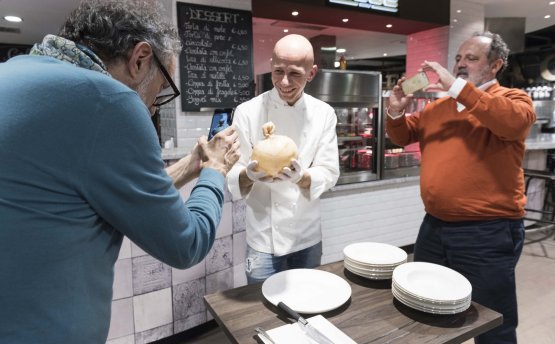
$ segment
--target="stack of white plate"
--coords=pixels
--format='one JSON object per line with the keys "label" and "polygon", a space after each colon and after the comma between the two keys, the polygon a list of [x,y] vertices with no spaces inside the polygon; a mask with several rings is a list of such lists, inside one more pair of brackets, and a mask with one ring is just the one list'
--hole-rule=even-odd
{"label": "stack of white plate", "polygon": [[343,249],[344,257],[344,267],[351,272],[357,275],[367,278],[377,280],[391,279],[394,269],[407,261],[407,253],[398,247],[389,244],[370,242],[362,242],[349,245]]}
{"label": "stack of white plate", "polygon": [[462,312],[469,308],[471,304],[471,296],[472,288],[470,283],[463,275],[449,268],[435,264],[423,262],[411,262],[402,265],[396,268],[393,273],[392,280],[392,292],[395,298],[402,303],[410,307],[424,312],[436,314],[454,314]]}

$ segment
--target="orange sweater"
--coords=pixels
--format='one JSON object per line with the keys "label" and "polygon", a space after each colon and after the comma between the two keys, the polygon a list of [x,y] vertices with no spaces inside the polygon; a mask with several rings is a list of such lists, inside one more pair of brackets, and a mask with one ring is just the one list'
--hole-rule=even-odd
{"label": "orange sweater", "polygon": [[[524,216],[526,199],[524,192],[524,182],[522,163],[525,151],[525,142],[529,129],[536,119],[531,98],[522,90],[505,88],[496,83],[483,92],[469,82],[462,90],[457,100],[445,97],[427,105],[422,112],[396,119],[387,118],[386,130],[391,140],[401,146],[419,141],[421,152],[420,191],[426,212],[445,221],[468,221],[504,218],[518,219]],[[467,108],[461,112],[457,112],[456,106],[457,101]]]}

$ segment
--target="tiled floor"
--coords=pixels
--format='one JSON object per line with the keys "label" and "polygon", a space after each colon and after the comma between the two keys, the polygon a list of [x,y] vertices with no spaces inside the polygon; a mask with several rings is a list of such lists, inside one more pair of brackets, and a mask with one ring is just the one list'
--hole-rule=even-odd
{"label": "tiled floor", "polygon": [[[550,344],[555,343],[555,242],[552,232],[527,232],[527,241],[517,268],[517,290],[518,294],[520,323],[517,331],[519,343],[528,344]],[[195,338],[181,343],[182,344],[226,344],[230,342],[219,328],[213,328]],[[463,344],[470,344],[474,341],[468,341]]]}

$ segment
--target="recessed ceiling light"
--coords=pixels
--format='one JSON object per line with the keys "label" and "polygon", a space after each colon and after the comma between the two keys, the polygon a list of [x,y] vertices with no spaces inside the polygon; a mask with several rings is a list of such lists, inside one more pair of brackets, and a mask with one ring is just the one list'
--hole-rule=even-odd
{"label": "recessed ceiling light", "polygon": [[344,18],[341,20],[345,23],[349,21],[349,19],[348,18]]}
{"label": "recessed ceiling light", "polygon": [[4,18],[6,21],[20,23],[18,22],[22,22],[22,18],[16,16],[12,16],[8,15],[9,16],[5,16]]}
{"label": "recessed ceiling light", "polygon": [[298,16],[299,14],[299,12],[297,11],[293,11],[291,14],[294,16]]}
{"label": "recessed ceiling light", "polygon": [[388,54],[387,53],[383,53],[383,56],[388,56]]}
{"label": "recessed ceiling light", "polygon": [[345,53],[346,51],[346,49],[344,48],[339,48],[335,51],[338,53]]}
{"label": "recessed ceiling light", "polygon": [[387,23],[386,28],[390,28],[394,25],[391,24],[388,24]]}
{"label": "recessed ceiling light", "polygon": [[551,1],[550,0],[549,5],[555,5],[555,1]]}
{"label": "recessed ceiling light", "polygon": [[453,22],[457,23],[459,21],[457,19],[453,19]]}
{"label": "recessed ceiling light", "polygon": [[456,10],[456,13],[460,13],[463,12],[459,9],[460,10]]}
{"label": "recessed ceiling light", "polygon": [[286,33],[290,31],[288,29],[284,29],[283,32]]}
{"label": "recessed ceiling light", "polygon": [[545,15],[544,18],[547,19],[551,18],[551,15]]}

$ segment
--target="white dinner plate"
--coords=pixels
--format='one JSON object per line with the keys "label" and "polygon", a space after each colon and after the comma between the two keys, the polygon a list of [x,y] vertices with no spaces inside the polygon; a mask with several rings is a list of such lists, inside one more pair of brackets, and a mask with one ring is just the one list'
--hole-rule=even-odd
{"label": "white dinner plate", "polygon": [[374,242],[361,242],[348,245],[344,248],[343,252],[345,256],[352,260],[362,263],[378,265],[386,265],[397,264],[407,259],[407,253],[403,250],[395,246],[387,244]]}
{"label": "white dinner plate", "polygon": [[452,269],[436,264],[424,262],[410,262],[398,266],[393,272],[392,278],[397,285],[404,290],[413,295],[427,299],[445,301],[461,300],[470,296],[472,291],[472,287],[470,283],[464,276]]}
{"label": "white dinner plate", "polygon": [[271,303],[277,306],[278,302],[283,302],[288,306],[299,313],[312,314],[326,312],[337,308],[344,304],[350,297],[352,291],[349,283],[342,278],[332,273],[320,270],[312,269],[291,269],[274,274],[264,281],[262,285],[262,292],[264,297]]}
{"label": "white dinner plate", "polygon": [[391,290],[395,298],[402,303],[411,308],[422,311],[427,313],[438,314],[456,314],[462,312],[466,310],[471,306],[471,302],[469,301],[456,307],[443,308],[430,305],[425,305],[418,303],[414,302],[414,300],[407,298],[400,294],[394,289]]}

